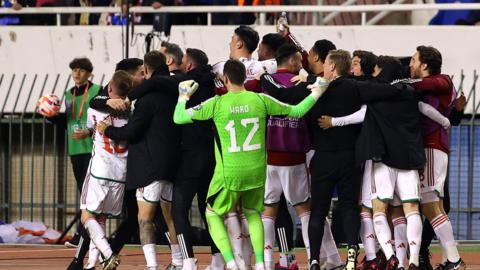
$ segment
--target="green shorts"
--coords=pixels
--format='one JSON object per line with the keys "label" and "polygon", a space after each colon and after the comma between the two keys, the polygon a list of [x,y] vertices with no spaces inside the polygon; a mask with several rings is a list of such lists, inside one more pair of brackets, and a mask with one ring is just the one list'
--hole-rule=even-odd
{"label": "green shorts", "polygon": [[239,203],[243,209],[250,209],[258,211],[260,213],[262,213],[264,208],[264,194],[265,186],[253,189],[242,191],[234,191],[223,188],[217,192],[211,195],[207,199],[207,206],[211,209],[217,214],[221,216],[225,215],[231,211]]}

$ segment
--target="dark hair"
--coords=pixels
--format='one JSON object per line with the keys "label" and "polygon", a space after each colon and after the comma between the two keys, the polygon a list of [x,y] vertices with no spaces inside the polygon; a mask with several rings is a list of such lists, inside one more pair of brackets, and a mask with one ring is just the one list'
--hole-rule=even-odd
{"label": "dark hair", "polygon": [[206,54],[202,50],[191,48],[187,48],[186,50],[186,54],[195,64],[195,66],[202,66],[207,65],[209,60]]}
{"label": "dark hair", "polygon": [[237,60],[227,60],[224,66],[223,73],[228,79],[229,79],[232,84],[239,85],[243,85],[246,78],[246,71],[245,67],[243,63]]}
{"label": "dark hair", "polygon": [[168,68],[166,64],[166,59],[165,55],[158,51],[150,51],[144,55],[144,65],[146,66],[154,72],[157,71],[165,72],[165,70],[168,74]]}
{"label": "dark hair", "polygon": [[441,73],[442,60],[442,56],[440,52],[435,48],[430,46],[419,46],[418,45],[417,50],[419,54],[419,59],[421,63],[427,64],[427,68],[431,76],[432,75],[436,75]]}
{"label": "dark hair", "polygon": [[116,66],[115,71],[123,70],[124,71],[131,72],[136,71],[139,66],[143,65],[143,60],[142,60],[138,58],[126,58],[117,63]]}
{"label": "dark hair", "polygon": [[405,78],[404,70],[402,65],[399,59],[396,58],[391,56],[386,56],[382,55],[377,57],[377,66],[382,69],[381,70],[380,74],[376,77],[377,82],[391,83],[392,81]]}
{"label": "dark hair", "polygon": [[277,50],[276,54],[275,59],[277,63],[277,66],[280,65],[284,64],[286,62],[297,53],[299,52],[299,48],[292,44],[284,44]]}
{"label": "dark hair", "polygon": [[256,49],[258,45],[259,41],[259,36],[257,32],[252,28],[248,26],[242,25],[234,29],[234,33],[241,39],[249,53],[253,53]]}
{"label": "dark hair", "polygon": [[344,50],[331,50],[328,55],[330,60],[335,64],[335,68],[337,72],[338,75],[347,75],[350,73],[351,63],[351,57],[349,52]]}
{"label": "dark hair", "polygon": [[362,70],[365,75],[370,75],[374,72],[374,68],[376,64],[377,58],[377,56],[371,52],[367,51],[359,50],[357,50],[353,52],[353,57],[358,57],[360,60],[360,65]]}
{"label": "dark hair", "polygon": [[173,59],[175,64],[179,66],[182,62],[183,54],[184,54],[180,47],[176,44],[164,41],[161,43],[161,47],[165,47],[165,53],[171,55]]}
{"label": "dark hair", "polygon": [[126,96],[133,86],[133,79],[131,75],[127,72],[123,70],[119,70],[114,73],[110,82],[111,84],[115,86],[115,93],[120,96]]}
{"label": "dark hair", "polygon": [[72,69],[72,70],[77,68],[85,70],[89,72],[92,72],[93,70],[93,66],[91,62],[88,58],[84,57],[80,58],[76,58],[72,60],[69,64],[70,69]]}
{"label": "dark hair", "polygon": [[271,50],[275,53],[276,53],[279,48],[286,43],[286,42],[285,38],[281,35],[276,33],[271,33],[264,35],[261,42],[262,43],[267,46]]}
{"label": "dark hair", "polygon": [[324,63],[326,58],[328,54],[331,50],[336,50],[336,46],[330,41],[325,39],[320,40],[316,41],[312,48],[315,53],[319,56],[320,60]]}

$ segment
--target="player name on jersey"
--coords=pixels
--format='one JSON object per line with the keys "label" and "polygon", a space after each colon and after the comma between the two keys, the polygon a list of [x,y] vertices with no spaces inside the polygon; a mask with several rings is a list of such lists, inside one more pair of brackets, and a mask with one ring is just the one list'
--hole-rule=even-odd
{"label": "player name on jersey", "polygon": [[230,107],[230,113],[233,114],[245,113],[249,112],[249,108],[248,105],[241,105],[239,106],[234,106]]}

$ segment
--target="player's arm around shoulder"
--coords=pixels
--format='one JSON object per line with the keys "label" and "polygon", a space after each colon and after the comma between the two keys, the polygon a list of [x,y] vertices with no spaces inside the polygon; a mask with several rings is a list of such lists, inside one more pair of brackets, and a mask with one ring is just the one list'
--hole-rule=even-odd
{"label": "player's arm around shoulder", "polygon": [[294,106],[281,102],[270,96],[262,94],[264,98],[267,107],[267,111],[269,115],[285,115],[289,117],[298,118],[303,117],[315,104],[317,100],[321,97],[328,87],[328,82],[322,79],[318,79],[315,83],[308,86],[307,88],[311,90],[311,94],[305,98],[298,104]]}

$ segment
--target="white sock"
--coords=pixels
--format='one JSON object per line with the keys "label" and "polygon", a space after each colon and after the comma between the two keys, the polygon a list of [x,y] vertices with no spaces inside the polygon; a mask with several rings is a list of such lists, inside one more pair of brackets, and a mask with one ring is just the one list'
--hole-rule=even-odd
{"label": "white sock", "polygon": [[242,252],[245,263],[247,267],[251,266],[251,260],[253,251],[251,250],[253,249],[250,237],[249,228],[248,222],[245,216],[242,213],[241,218],[241,226],[243,241]]}
{"label": "white sock", "polygon": [[95,267],[97,261],[100,253],[99,251],[93,242],[94,241],[90,241],[89,248],[88,259],[86,267],[87,269]]}
{"label": "white sock", "polygon": [[442,214],[434,218],[431,222],[433,228],[436,234],[440,241],[440,243],[448,261],[452,262],[454,263],[461,259],[460,258],[454,237],[453,233],[453,229],[450,221],[447,215]]}
{"label": "white sock", "polygon": [[327,253],[325,246],[322,245],[320,249],[319,261],[319,265],[321,266],[327,261],[327,257],[326,253]]}
{"label": "white sock", "polygon": [[188,258],[183,260],[182,269],[183,270],[195,270],[197,269],[196,260],[195,258]]}
{"label": "white sock", "polygon": [[222,253],[214,253],[216,254],[212,254],[212,258],[211,263],[210,265],[213,270],[223,270],[225,265],[225,263],[222,255],[220,254]]}
{"label": "white sock", "polygon": [[156,245],[154,244],[147,244],[142,246],[143,251],[146,261],[146,266],[149,267],[156,267],[158,266],[156,256]]}
{"label": "white sock", "polygon": [[389,225],[385,214],[383,213],[375,213],[373,219],[374,223],[374,227],[377,238],[382,248],[387,259],[387,260],[391,258],[394,254],[394,251],[392,245],[391,233]]}
{"label": "white sock", "polygon": [[288,268],[294,260],[292,259],[294,258],[292,253],[291,252],[288,252],[284,253],[280,253],[279,264],[282,267]]}
{"label": "white sock", "polygon": [[170,246],[171,250],[171,254],[172,262],[175,266],[182,266],[183,262],[183,258],[181,252],[180,245],[178,244],[171,244]]}
{"label": "white sock", "polygon": [[325,250],[326,260],[329,263],[333,265],[338,265],[342,262],[340,257],[338,251],[333,235],[331,231],[331,225],[328,219],[328,218],[325,219],[324,228],[324,232],[322,240],[322,248],[320,248]]}
{"label": "white sock", "polygon": [[407,249],[408,245],[407,232],[407,221],[405,217],[403,217],[393,218],[392,222],[394,226],[394,231],[395,247],[396,255],[399,261],[399,263],[398,267],[404,267],[405,269],[405,261],[407,257]]}
{"label": "white sock", "polygon": [[237,264],[236,264],[235,260],[232,260],[226,263],[226,268],[229,269],[237,268]]}
{"label": "white sock", "polygon": [[230,241],[233,251],[234,255],[238,255],[242,256],[243,250],[242,246],[243,242],[241,229],[240,222],[236,213],[237,212],[232,212],[227,214],[225,220],[225,224],[227,228]]}
{"label": "white sock", "polygon": [[95,219],[91,218],[84,223],[84,226],[87,230],[89,234],[91,239],[100,252],[104,255],[105,258],[109,258],[111,257],[113,253],[108,243],[101,225]]}
{"label": "white sock", "polygon": [[443,246],[440,240],[439,243],[441,247],[442,245],[442,258],[441,263],[445,264],[447,261],[447,256],[445,250],[444,251]]}
{"label": "white sock", "polygon": [[305,247],[307,254],[308,262],[310,259],[310,246],[308,234],[308,229],[310,217],[310,211],[304,213],[299,216],[301,222],[302,236]]}
{"label": "white sock", "polygon": [[264,226],[264,242],[265,240],[264,249],[264,254],[265,266],[267,270],[270,270],[274,268],[273,255],[273,250],[275,243],[275,219],[272,217],[267,216],[263,215],[262,217],[262,221]]}
{"label": "white sock", "polygon": [[257,262],[255,265],[255,270],[265,270],[265,267],[263,262]]}
{"label": "white sock", "polygon": [[419,266],[419,255],[421,244],[423,226],[421,218],[419,212],[414,212],[406,214],[407,224],[407,240],[408,238],[410,256],[409,263],[414,265]]}
{"label": "white sock", "polygon": [[376,251],[377,253],[376,247],[377,243],[375,233],[372,216],[370,212],[360,212],[361,221],[360,232],[360,237],[364,247],[366,259],[368,261],[374,260],[376,257]]}

